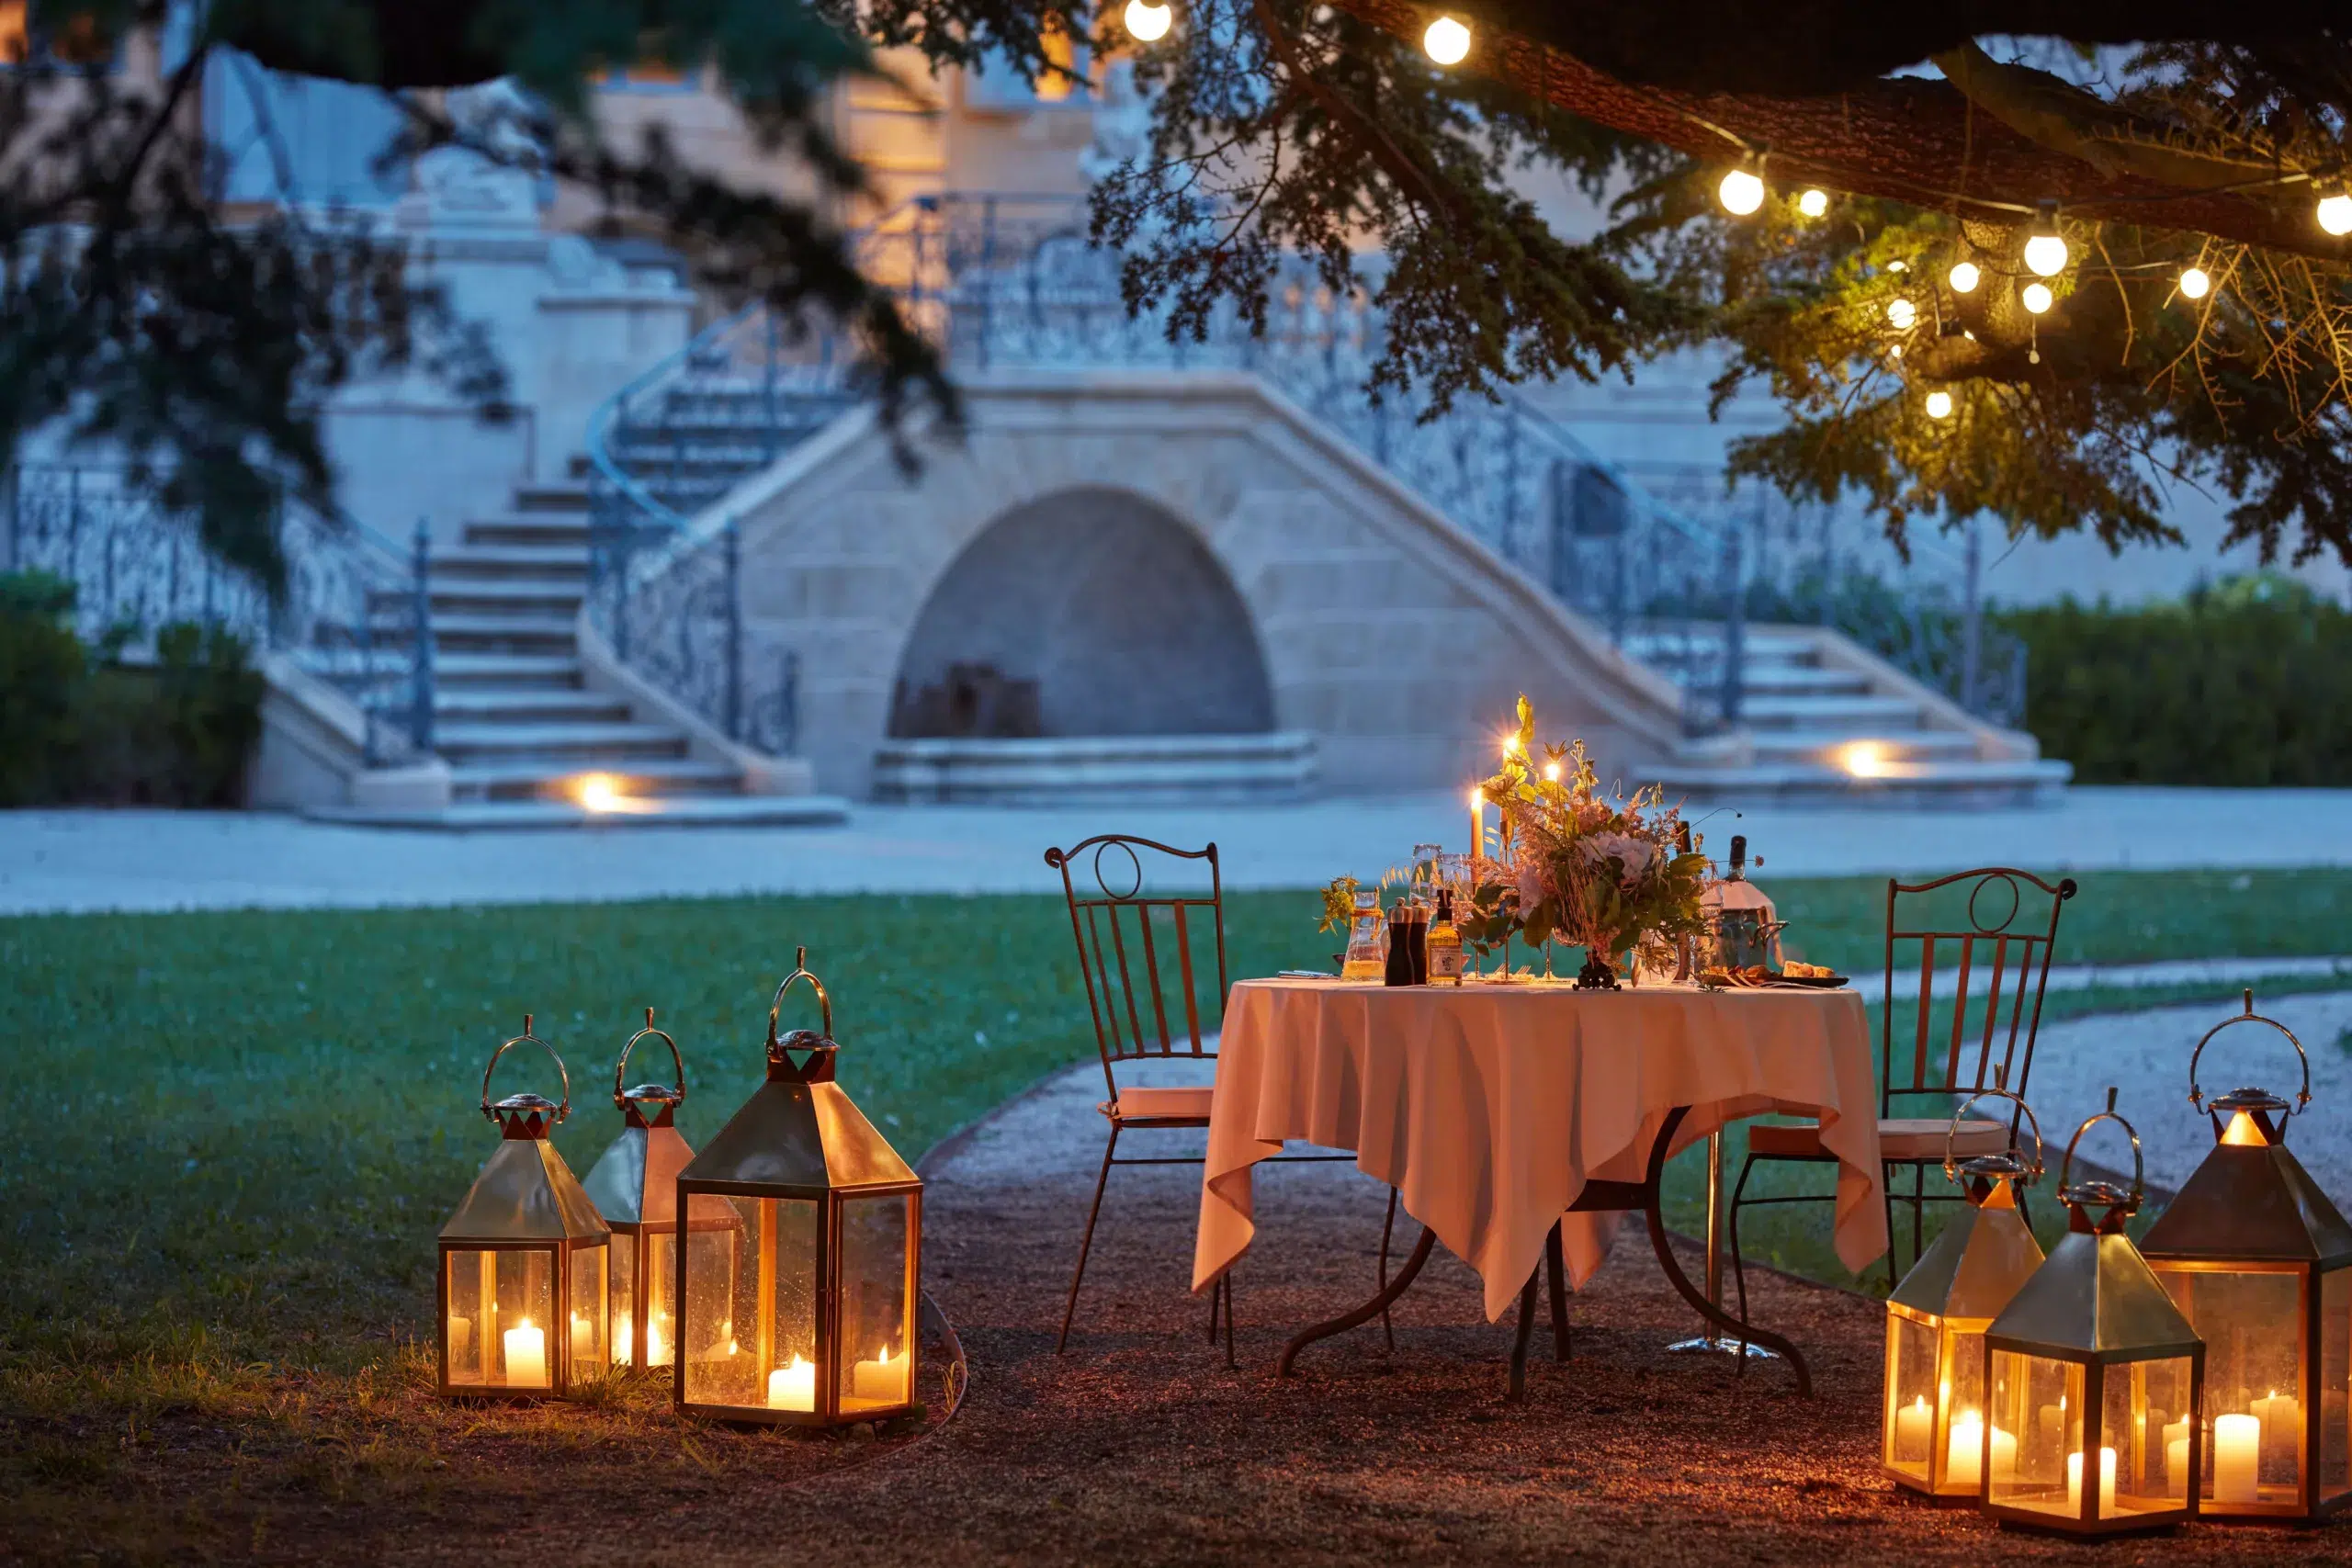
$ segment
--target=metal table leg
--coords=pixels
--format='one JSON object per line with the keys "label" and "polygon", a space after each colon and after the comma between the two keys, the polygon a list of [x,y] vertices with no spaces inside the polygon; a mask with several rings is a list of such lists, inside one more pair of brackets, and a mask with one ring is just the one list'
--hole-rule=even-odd
{"label": "metal table leg", "polygon": [[[1723,1301],[1723,1222],[1722,1193],[1724,1171],[1723,1134],[1720,1128],[1707,1135],[1706,1235],[1704,1240],[1704,1285],[1706,1299],[1720,1310]],[[1713,1352],[1757,1359],[1778,1359],[1777,1353],[1757,1343],[1724,1335],[1703,1333],[1700,1336],[1679,1340],[1667,1346],[1668,1352]],[[1713,1326],[1702,1320],[1702,1329]]]}

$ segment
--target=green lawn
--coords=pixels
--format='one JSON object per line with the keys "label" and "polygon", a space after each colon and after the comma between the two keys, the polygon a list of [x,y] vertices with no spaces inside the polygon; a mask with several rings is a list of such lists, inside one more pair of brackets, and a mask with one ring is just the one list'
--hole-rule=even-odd
{"label": "green lawn", "polygon": [[[418,1375],[416,1338],[429,1325],[434,1233],[495,1141],[476,1108],[483,1058],[529,1012],[572,1066],[574,1115],[558,1143],[582,1171],[616,1127],[609,1099],[612,1055],[650,1002],[687,1051],[692,1095],[681,1117],[689,1139],[707,1138],[759,1078],[767,999],[800,942],[833,991],[845,1086],[910,1157],[1046,1072],[1094,1051],[1061,904],[1051,897],[746,899],[442,910],[24,918],[0,920],[0,1031],[11,1043],[13,1126],[0,1170],[0,1417],[85,1416],[203,1402],[221,1387],[280,1422],[288,1388],[364,1388]],[[2061,960],[2331,952],[2341,942],[2352,872],[2088,875],[2062,928]],[[1883,882],[1770,879],[1798,953],[1855,971],[1878,967]],[[1334,942],[1315,932],[1315,894],[1234,895],[1228,916],[1234,975],[1327,964]],[[1762,1229],[1755,1252],[1843,1282],[1826,1247],[1826,1210],[1805,1209]],[[0,1479],[76,1475],[78,1448],[47,1438],[0,1452]],[[1674,1176],[1673,1217],[1695,1230],[1702,1182],[1688,1156]],[[2053,997],[2049,1017],[2177,997]],[[499,1090],[554,1086],[527,1062]]]}

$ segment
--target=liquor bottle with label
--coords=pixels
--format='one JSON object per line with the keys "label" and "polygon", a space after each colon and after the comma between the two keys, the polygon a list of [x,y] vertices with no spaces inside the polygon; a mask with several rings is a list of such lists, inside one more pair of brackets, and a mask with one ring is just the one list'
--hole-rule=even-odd
{"label": "liquor bottle with label", "polygon": [[1464,945],[1453,918],[1452,889],[1442,888],[1437,891],[1435,918],[1429,928],[1425,942],[1428,983],[1459,986],[1463,983],[1464,965]]}

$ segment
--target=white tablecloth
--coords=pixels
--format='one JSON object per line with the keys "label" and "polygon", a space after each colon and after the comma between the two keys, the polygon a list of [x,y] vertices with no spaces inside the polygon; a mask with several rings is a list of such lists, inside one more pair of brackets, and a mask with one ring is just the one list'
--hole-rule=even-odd
{"label": "white tablecloth", "polygon": [[[1872,1054],[1862,999],[1853,990],[1713,991],[1661,985],[1601,994],[1536,982],[1402,988],[1332,980],[1272,979],[1237,983],[1224,1016],[1196,1244],[1194,1289],[1204,1290],[1250,1245],[1253,1167],[1292,1139],[1356,1152],[1358,1168],[1399,1190],[1402,1207],[1481,1274],[1490,1320],[1510,1307],[1541,1257],[1550,1229],[1591,1179],[1640,1180],[1657,1129],[1674,1106],[1691,1107],[1675,1136],[1678,1147],[1735,1120],[1779,1111],[1820,1116],[1823,1145],[1838,1157],[1834,1240],[1840,1258],[1858,1271],[1886,1250]],[[1617,1214],[1566,1214],[1563,1236],[1572,1277],[1579,1288],[1605,1259]]]}

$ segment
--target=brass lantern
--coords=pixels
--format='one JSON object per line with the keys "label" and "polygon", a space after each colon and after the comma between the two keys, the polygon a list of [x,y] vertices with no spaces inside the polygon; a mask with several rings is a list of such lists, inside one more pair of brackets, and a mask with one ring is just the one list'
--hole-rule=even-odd
{"label": "brass lantern", "polygon": [[[2199,1403],[2205,1348],[2124,1232],[2145,1194],[2137,1132],[2114,1111],[2116,1089],[2109,1089],[2107,1110],[2082,1123],[2067,1147],[2058,1193],[2069,1214],[2069,1230],[1986,1332],[1989,1436],[1980,1507],[1997,1518],[2097,1536],[2176,1525],[2196,1516],[2199,1456],[2179,1435]],[[2106,1120],[2117,1122],[2131,1138],[2134,1173],[2129,1190],[2103,1179],[2067,1184],[2073,1154],[2086,1132]]]}
{"label": "brass lantern", "polygon": [[[829,994],[806,965],[803,948],[795,972],[777,987],[767,1029],[767,1080],[679,1174],[677,1203],[683,1215],[712,1197],[727,1205],[730,1218],[723,1244],[687,1248],[682,1223],[678,1270],[680,1371],[675,1396],[679,1408],[734,1420],[808,1425],[878,1420],[910,1412],[915,1406],[922,1181],[835,1083],[836,1055]],[[805,978],[822,1010],[823,1032],[777,1031],[784,995]]]}
{"label": "brass lantern", "polygon": [[[694,1154],[674,1125],[674,1115],[686,1095],[682,1056],[673,1037],[654,1026],[652,1009],[648,1008],[645,1027],[628,1040],[615,1067],[614,1101],[625,1119],[622,1131],[592,1168],[582,1185],[612,1231],[611,1359],[616,1365],[647,1367],[672,1366],[677,1332],[675,1306],[676,1178]],[[690,1245],[729,1249],[728,1233],[736,1228],[734,1212],[722,1199],[706,1198],[695,1204],[687,1228]],[[674,1085],[652,1082],[625,1087],[628,1061],[636,1046],[650,1038],[661,1041],[673,1055]]]}
{"label": "brass lantern", "polygon": [[2019,1213],[2018,1192],[2043,1174],[2041,1137],[2030,1106],[2006,1089],[2006,1067],[1996,1068],[1999,1086],[1963,1101],[1952,1121],[1952,1133],[1977,1101],[1995,1097],[2011,1100],[2031,1128],[2035,1151],[2029,1158],[2013,1138],[2007,1151],[1954,1161],[1948,1132],[1945,1176],[1962,1186],[1969,1209],[1964,1218],[1945,1227],[1889,1298],[1882,1461],[1888,1476],[1899,1484],[1936,1496],[1974,1498],[1980,1494],[1984,1460],[1992,1448],[2014,1443],[2013,1433],[1987,1427],[1983,1336],[2043,1260],[2043,1251]]}
{"label": "brass lantern", "polygon": [[2244,1012],[2209,1030],[2190,1061],[2191,1102],[2209,1111],[2216,1144],[2143,1239],[2149,1263],[2208,1346],[2207,1373],[2197,1436],[2205,1458],[2201,1515],[2317,1520],[2342,1507],[2352,1495],[2352,1434],[2347,1423],[2347,1381],[2352,1379],[2352,1227],[2285,1145],[2289,1116],[2310,1103],[2308,1061],[2295,1107],[2260,1089],[2241,1089],[2205,1102],[2197,1081],[2197,1061],[2215,1035],[2234,1023],[2263,1023],[2285,1035],[2302,1059],[2301,1042],[2281,1024],[2256,1014],[2248,989]]}
{"label": "brass lantern", "polygon": [[[606,1365],[609,1229],[548,1137],[569,1114],[569,1076],[554,1051],[533,1034],[527,1014],[523,1033],[502,1043],[485,1068],[480,1109],[501,1128],[503,1141],[438,1236],[438,1391],[445,1395],[567,1396],[581,1379],[599,1373]],[[526,1091],[492,1103],[489,1087],[497,1066],[508,1050],[527,1043],[548,1052],[564,1083],[561,1104]]]}

